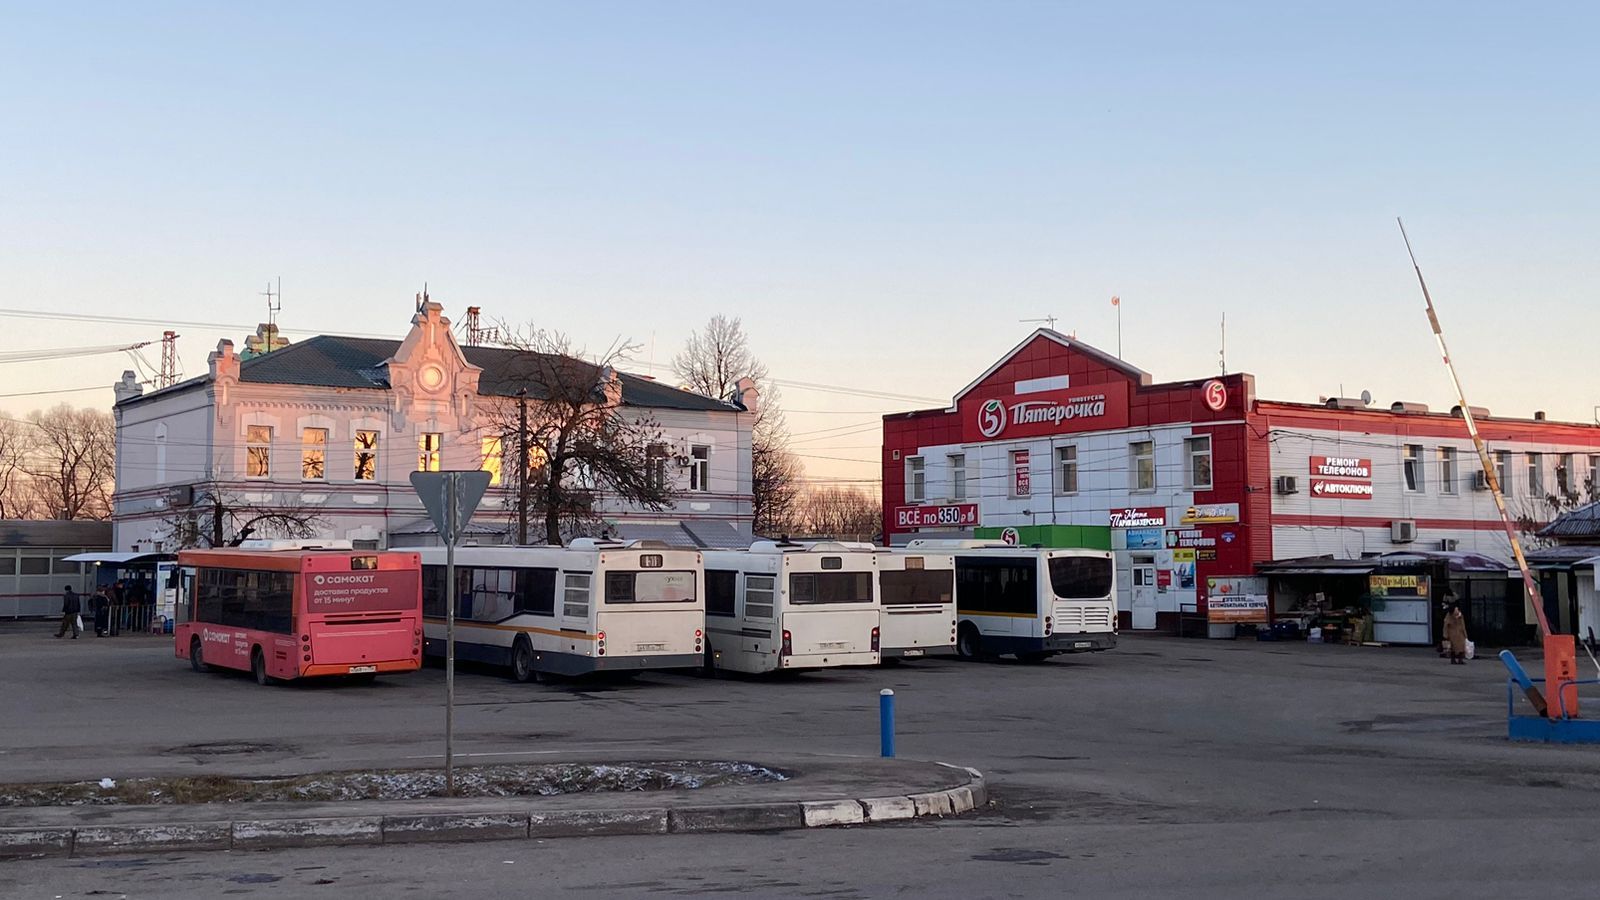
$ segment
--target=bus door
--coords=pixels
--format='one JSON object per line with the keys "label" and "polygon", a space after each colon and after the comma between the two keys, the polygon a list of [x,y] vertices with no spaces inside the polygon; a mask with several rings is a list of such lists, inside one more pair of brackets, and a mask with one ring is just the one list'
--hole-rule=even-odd
{"label": "bus door", "polygon": [[781,637],[774,632],[778,625],[776,620],[775,603],[777,576],[770,573],[747,573],[743,576],[743,602],[744,616],[741,623],[741,648],[745,653],[772,654],[780,649]]}
{"label": "bus door", "polygon": [[594,605],[594,575],[593,571],[563,570],[560,597],[559,620],[561,633],[559,651],[589,655],[595,647],[592,628]]}

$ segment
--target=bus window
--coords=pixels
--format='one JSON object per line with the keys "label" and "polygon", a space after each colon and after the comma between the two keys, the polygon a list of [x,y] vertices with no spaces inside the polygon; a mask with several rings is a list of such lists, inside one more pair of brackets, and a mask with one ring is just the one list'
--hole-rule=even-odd
{"label": "bus window", "polygon": [[563,594],[563,612],[566,617],[586,618],[588,614],[592,577],[590,573],[566,573]]}
{"label": "bus window", "polygon": [[605,603],[665,603],[692,602],[696,599],[695,578],[693,571],[612,571],[605,574]]}
{"label": "bus window", "polygon": [[997,558],[967,557],[958,559],[957,566],[958,589],[958,606],[961,611],[976,614],[1001,613],[1037,615],[1036,578],[1036,560],[1032,558]]}
{"label": "bus window", "polygon": [[443,618],[447,613],[445,602],[445,566],[425,566],[422,573],[423,605],[424,616]]}
{"label": "bus window", "polygon": [[705,570],[706,590],[706,615],[734,617],[735,613],[736,584],[737,572],[722,570]]}
{"label": "bus window", "polygon": [[790,590],[790,602],[796,605],[872,602],[872,573],[820,572],[816,573],[796,573],[791,575]]}
{"label": "bus window", "polygon": [[496,622],[509,618],[512,614],[513,607],[515,571],[510,569],[490,568],[467,568],[457,570],[459,605],[457,611],[458,617],[475,621]]}
{"label": "bus window", "polygon": [[773,618],[774,597],[776,586],[776,575],[747,575],[745,585],[745,613],[747,617]]}
{"label": "bus window", "polygon": [[951,602],[954,585],[953,572],[949,570],[927,570],[893,571],[880,572],[881,601],[885,605],[941,604]]}
{"label": "bus window", "polygon": [[517,587],[516,612],[550,616],[554,616],[556,570],[552,568],[523,568],[517,570]]}
{"label": "bus window", "polygon": [[1103,599],[1111,593],[1113,578],[1113,567],[1110,559],[1091,557],[1058,557],[1047,560],[1052,588],[1055,595],[1064,599]]}

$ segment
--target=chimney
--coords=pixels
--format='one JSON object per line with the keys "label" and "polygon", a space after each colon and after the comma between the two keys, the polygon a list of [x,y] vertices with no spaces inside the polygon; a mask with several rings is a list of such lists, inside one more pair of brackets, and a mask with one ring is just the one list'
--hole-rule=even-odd
{"label": "chimney", "polygon": [[227,339],[223,339],[218,342],[216,350],[207,356],[211,380],[216,381],[222,378],[230,378],[236,381],[239,375],[239,358],[235,355],[233,342]]}
{"label": "chimney", "polygon": [[612,367],[606,366],[600,370],[600,386],[604,393],[606,406],[614,408],[622,405],[622,383],[616,370]]}
{"label": "chimney", "polygon": [[1546,421],[1547,415],[1544,410],[1534,411],[1533,417],[1535,421]]}
{"label": "chimney", "polygon": [[141,396],[143,392],[143,387],[138,381],[136,374],[133,370],[125,370],[122,375],[121,380],[113,386],[115,397],[115,403],[119,404],[127,400]]}
{"label": "chimney", "polygon": [[743,377],[738,381],[732,394],[728,399],[736,405],[753,414],[760,414],[760,391],[755,381],[748,377]]}

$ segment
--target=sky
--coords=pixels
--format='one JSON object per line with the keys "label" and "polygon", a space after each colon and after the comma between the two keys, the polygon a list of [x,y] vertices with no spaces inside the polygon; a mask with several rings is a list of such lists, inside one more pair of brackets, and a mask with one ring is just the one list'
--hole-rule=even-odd
{"label": "sky", "polygon": [[[1120,338],[1111,295],[1122,297],[1122,356],[1164,381],[1216,373],[1225,314],[1227,368],[1255,373],[1260,397],[1293,401],[1371,390],[1375,400],[1454,404],[1394,218],[1404,216],[1472,403],[1503,413],[1595,422],[1600,397],[1592,355],[1600,324],[1600,180],[1593,169],[1600,140],[1600,7],[1590,4],[829,2],[317,3],[0,3],[0,360],[6,352],[152,342],[172,322],[185,372],[198,375],[219,338],[242,339],[263,316],[267,280],[282,277],[285,333],[402,334],[423,283],[453,318],[475,304],[487,318],[560,330],[595,351],[621,338],[639,343],[634,369],[658,376],[690,333],[716,313],[738,316],[779,384],[797,449],[816,483],[875,480],[882,413],[942,404],[1045,319],[1112,353]],[[108,408],[127,355],[0,364],[0,410],[11,416],[60,401]]]}

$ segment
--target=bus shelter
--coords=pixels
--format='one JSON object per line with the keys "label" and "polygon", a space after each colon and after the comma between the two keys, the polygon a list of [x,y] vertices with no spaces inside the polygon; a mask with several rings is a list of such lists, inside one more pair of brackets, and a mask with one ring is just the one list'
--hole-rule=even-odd
{"label": "bus shelter", "polygon": [[110,630],[114,635],[125,631],[135,633],[153,632],[171,633],[176,610],[176,555],[171,553],[106,551],[80,553],[66,559],[92,568],[95,590],[105,589],[111,604],[109,612]]}

